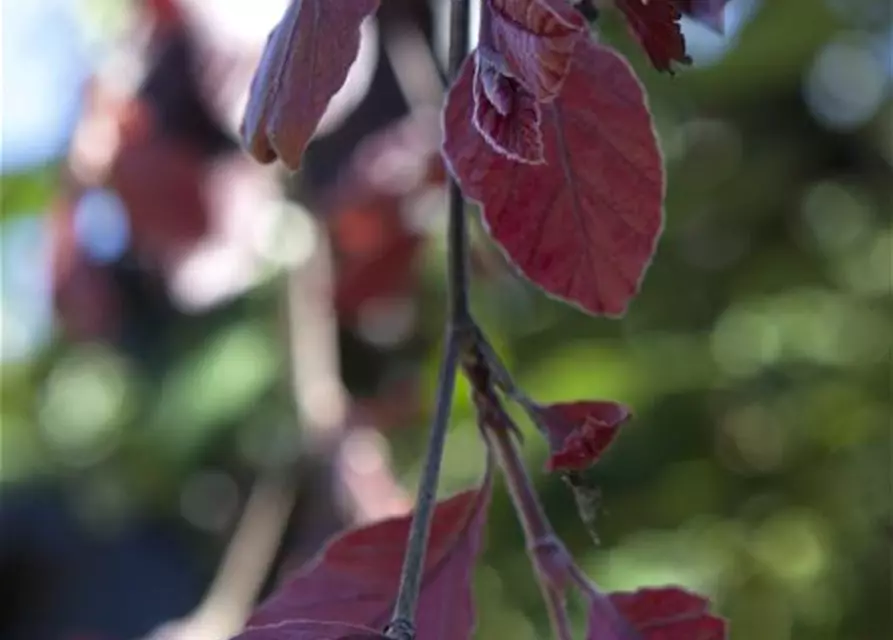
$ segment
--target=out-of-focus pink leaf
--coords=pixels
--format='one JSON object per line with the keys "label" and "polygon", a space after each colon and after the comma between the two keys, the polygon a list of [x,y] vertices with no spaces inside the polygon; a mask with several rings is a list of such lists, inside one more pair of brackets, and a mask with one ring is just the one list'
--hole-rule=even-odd
{"label": "out-of-focus pink leaf", "polygon": [[[266,640],[265,636],[250,635],[260,629],[294,620],[342,623],[372,629],[383,629],[389,621],[395,602],[410,520],[408,515],[348,532],[332,541],[315,561],[288,581],[255,611],[239,640]],[[417,638],[435,640],[468,640],[474,626],[474,610],[471,591],[472,572],[478,551],[491,489],[491,475],[489,467],[483,485],[478,489],[467,491],[439,503],[435,511],[425,564],[421,594],[416,618]]]}
{"label": "out-of-focus pink leaf", "polygon": [[195,244],[209,231],[210,215],[206,183],[209,163],[187,143],[156,134],[139,137],[129,136],[123,129],[118,149],[109,169],[108,185],[126,205],[135,250],[157,264]]}
{"label": "out-of-focus pink leaf", "polygon": [[377,9],[380,0],[292,0],[283,19],[270,35],[259,66],[252,81],[249,99],[241,129],[244,144],[258,161],[268,163],[279,157],[290,169],[298,169],[304,151],[331,99],[342,86],[359,51],[360,27],[363,20]]}
{"label": "out-of-focus pink leaf", "polygon": [[444,118],[444,156],[466,196],[481,203],[486,228],[513,264],[530,280],[550,294],[593,314],[621,316],[637,291],[662,229],[664,184],[663,164],[643,89],[627,63],[614,52],[588,41],[579,42],[570,71],[560,95],[551,103],[542,105],[545,164],[533,165],[514,162],[495,151],[469,123],[472,117],[473,60],[468,60],[449,93]]}
{"label": "out-of-focus pink leaf", "polygon": [[546,467],[549,471],[563,470],[582,470],[597,461],[614,439],[620,426],[628,420],[631,414],[627,407],[611,401],[580,401],[574,402],[551,404],[534,408],[538,424],[545,430],[550,446],[551,454]]}
{"label": "out-of-focus pink leaf", "polygon": [[143,0],[140,4],[142,9],[144,9],[152,19],[156,20],[160,25],[167,26],[181,25],[183,21],[183,14],[177,0]]}
{"label": "out-of-focus pink leaf", "polygon": [[406,214],[414,201],[446,180],[440,153],[439,113],[419,112],[363,140],[354,152],[352,159],[323,197],[319,208],[331,235],[337,269],[335,300],[340,319],[349,324],[355,324],[366,305],[375,301],[412,298],[417,288],[419,275],[415,263],[425,243],[425,228]]}

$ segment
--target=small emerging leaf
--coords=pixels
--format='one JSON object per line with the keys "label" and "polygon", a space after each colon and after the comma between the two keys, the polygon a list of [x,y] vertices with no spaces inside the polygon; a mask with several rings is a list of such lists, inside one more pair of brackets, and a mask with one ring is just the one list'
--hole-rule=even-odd
{"label": "small emerging leaf", "polygon": [[484,221],[491,236],[525,276],[548,293],[594,314],[621,316],[639,287],[662,228],[664,181],[663,164],[642,87],[627,63],[612,51],[588,41],[579,42],[563,92],[551,103],[542,104],[545,164],[533,165],[515,162],[494,151],[473,126],[469,127],[473,109],[474,61],[468,59],[449,93],[444,115],[444,155],[465,196],[482,204]]}
{"label": "small emerging leaf", "polygon": [[625,406],[609,401],[580,401],[542,406],[535,409],[537,423],[545,430],[550,445],[551,455],[547,463],[547,469],[551,471],[562,470],[566,471],[581,470],[596,462],[612,442],[620,426],[628,420],[631,414]]}
{"label": "small emerging leaf", "polygon": [[361,22],[378,8],[379,0],[292,0],[282,20],[269,36],[263,55],[251,84],[249,99],[240,131],[244,144],[255,159],[265,164],[280,158],[290,169],[297,169],[306,146],[314,133],[331,99],[344,83],[359,51]]}

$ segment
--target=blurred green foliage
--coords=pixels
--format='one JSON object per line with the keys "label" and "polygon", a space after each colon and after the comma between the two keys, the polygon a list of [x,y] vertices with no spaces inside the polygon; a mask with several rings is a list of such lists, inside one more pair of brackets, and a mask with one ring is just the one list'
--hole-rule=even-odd
{"label": "blurred green foliage", "polygon": [[[827,48],[877,37],[889,39],[891,23],[859,24],[858,15],[817,0],[765,1],[721,63],[670,77],[657,77],[612,21],[604,38],[621,43],[649,87],[668,163],[669,184],[666,231],[641,295],[623,321],[594,320],[546,299],[510,276],[473,288],[477,314],[531,395],[544,400],[605,397],[630,403],[637,416],[591,476],[603,490],[599,546],[595,548],[578,519],[571,494],[559,480],[540,472],[546,447],[531,430],[524,450],[555,526],[597,581],[609,589],[675,581],[712,595],[719,611],[731,619],[733,640],[881,640],[893,636],[890,626],[891,396],[893,204],[890,75],[883,80],[887,96],[866,121],[846,130],[821,121],[808,99],[809,79]],[[251,462],[261,457],[290,413],[280,335],[270,329],[278,312],[275,280],[245,303],[218,313],[212,321],[190,320],[180,344],[159,371],[147,373],[109,346],[57,343],[30,361],[2,365],[2,478],[7,482],[47,474],[72,478],[81,493],[119,490],[107,508],[176,510],[178,489],[197,469],[235,457]],[[523,549],[521,534],[504,491],[497,491],[489,524],[487,550],[476,580],[480,637],[542,638],[547,627]],[[460,385],[444,471],[444,491],[454,490],[476,480],[483,462],[465,386]],[[3,214],[31,215],[51,198],[52,176],[44,169],[28,175],[3,177]],[[440,332],[442,251],[432,246],[422,322],[434,344]],[[421,422],[415,432],[392,435],[399,475],[408,485],[416,481],[425,432]],[[431,399],[440,345],[433,344],[426,357],[424,394]]]}

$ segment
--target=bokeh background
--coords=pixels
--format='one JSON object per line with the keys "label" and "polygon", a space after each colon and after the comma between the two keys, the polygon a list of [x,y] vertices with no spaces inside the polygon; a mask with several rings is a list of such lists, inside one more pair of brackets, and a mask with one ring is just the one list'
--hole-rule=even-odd
{"label": "bokeh background", "polygon": [[[251,603],[338,528],[402,511],[417,481],[433,394],[443,315],[443,173],[437,162],[437,61],[443,57],[446,2],[390,1],[365,31],[362,57],[296,178],[257,166],[242,157],[232,137],[254,61],[284,1],[2,0],[2,397],[0,439],[0,637],[11,640],[121,640],[148,636],[222,639],[232,632]],[[695,65],[671,78],[651,71],[615,16],[604,15],[602,36],[628,54],[649,90],[669,170],[666,231],[640,296],[622,321],[591,319],[548,299],[513,277],[481,233],[476,234],[473,308],[528,392],[542,400],[605,397],[630,403],[637,417],[588,477],[602,489],[598,545],[588,537],[565,485],[541,471],[546,445],[530,430],[523,446],[549,515],[593,578],[610,590],[675,581],[710,595],[732,626],[732,640],[879,640],[893,637],[891,384],[893,336],[893,24],[888,0],[731,0],[724,36],[686,20],[684,26]],[[542,639],[548,630],[508,498],[498,489],[476,578],[480,638]],[[460,385],[441,486],[446,493],[477,481],[483,460],[465,386]]]}

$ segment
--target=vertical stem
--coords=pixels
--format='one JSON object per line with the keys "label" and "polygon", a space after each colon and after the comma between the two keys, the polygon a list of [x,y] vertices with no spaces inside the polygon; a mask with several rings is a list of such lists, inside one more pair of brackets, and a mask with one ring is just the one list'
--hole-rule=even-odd
{"label": "vertical stem", "polygon": [[410,527],[395,607],[388,633],[390,637],[400,640],[413,640],[415,636],[414,620],[420,591],[430,528],[436,501],[436,496],[458,365],[460,344],[458,334],[450,328],[440,371],[435,412],[430,434],[422,476],[418,491],[415,509]]}
{"label": "vertical stem", "polygon": [[[468,324],[469,316],[468,294],[469,270],[467,220],[465,214],[465,201],[459,186],[454,179],[450,179],[449,191],[448,258],[450,297],[450,321],[454,327]],[[467,54],[469,46],[469,0],[451,0],[449,73],[451,81],[456,79]]]}
{"label": "vertical stem", "polygon": [[[465,344],[465,335],[470,323],[468,296],[468,234],[464,198],[456,182],[452,179],[449,186],[448,261],[449,318],[447,325],[446,345],[438,382],[436,406],[414,513],[410,528],[397,597],[391,623],[387,630],[388,636],[397,640],[413,640],[415,636],[414,620],[421,587],[428,539],[436,501],[437,488],[460,356]],[[452,0],[450,23],[450,79],[456,78],[468,50],[469,12],[469,0]]]}

